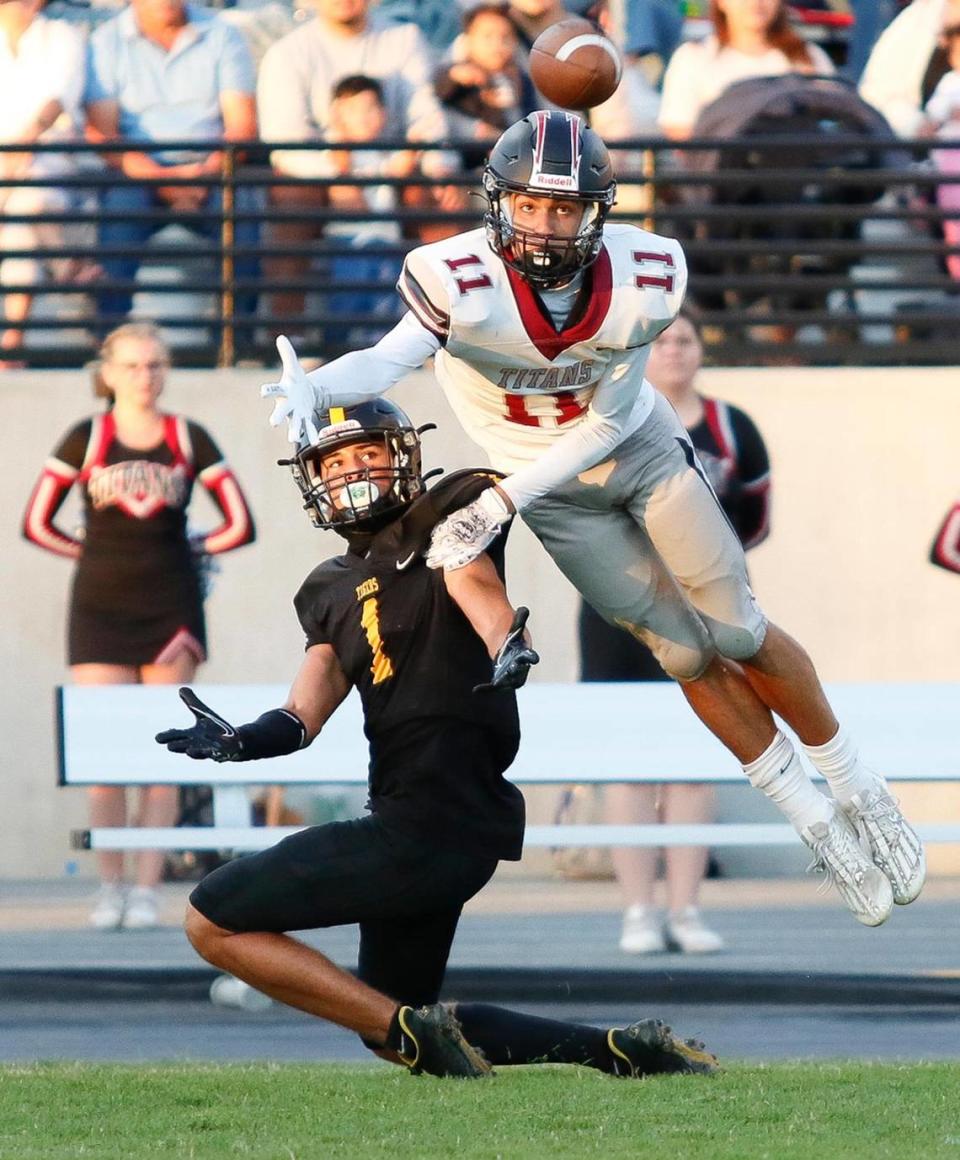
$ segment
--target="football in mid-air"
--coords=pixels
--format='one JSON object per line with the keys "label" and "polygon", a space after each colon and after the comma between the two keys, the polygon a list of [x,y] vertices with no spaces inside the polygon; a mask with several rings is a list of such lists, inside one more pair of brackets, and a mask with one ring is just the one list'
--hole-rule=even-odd
{"label": "football in mid-air", "polygon": [[588,20],[577,17],[560,21],[549,27],[537,37],[531,49],[529,63],[531,76],[536,87],[547,100],[563,108],[574,110],[587,109],[603,103],[614,93],[621,79],[622,63],[617,47]]}

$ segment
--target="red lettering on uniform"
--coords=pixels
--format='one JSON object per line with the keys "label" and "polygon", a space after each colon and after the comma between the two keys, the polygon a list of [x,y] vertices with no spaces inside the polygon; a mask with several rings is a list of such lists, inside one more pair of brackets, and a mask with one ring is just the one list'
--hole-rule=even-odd
{"label": "red lettering on uniform", "polygon": [[[673,273],[667,273],[659,276],[655,275],[637,274],[634,279],[636,286],[641,288],[646,287],[660,288],[669,293],[673,291],[675,281]],[[631,256],[638,265],[655,264],[667,267],[672,270],[675,264],[672,254],[665,252],[661,253],[651,252],[634,251]]]}
{"label": "red lettering on uniform", "polygon": [[553,418],[558,425],[563,425],[581,417],[587,409],[572,392],[561,392],[550,398],[557,408],[556,415],[532,414],[527,407],[527,397],[515,394],[505,394],[507,419],[518,424],[528,426],[547,426]]}
{"label": "red lettering on uniform", "polygon": [[[470,278],[454,277],[462,296],[475,289],[492,287],[493,283],[485,272],[476,277]],[[456,259],[444,259],[445,264],[454,274],[463,267],[483,264],[481,259],[475,255],[469,255]]]}
{"label": "red lettering on uniform", "polygon": [[527,411],[525,399],[521,396],[516,394],[506,394],[507,417],[512,422],[527,426],[539,426],[540,422],[538,418],[532,415]]}
{"label": "red lettering on uniform", "polygon": [[586,407],[579,402],[574,394],[570,392],[561,392],[554,397],[559,411],[558,422],[562,425],[579,417],[586,411]]}

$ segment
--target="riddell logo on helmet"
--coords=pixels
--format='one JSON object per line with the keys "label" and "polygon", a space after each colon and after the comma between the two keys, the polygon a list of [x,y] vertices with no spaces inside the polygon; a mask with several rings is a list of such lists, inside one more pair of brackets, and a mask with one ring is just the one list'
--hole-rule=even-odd
{"label": "riddell logo on helmet", "polygon": [[528,185],[532,188],[549,188],[577,192],[577,183],[575,178],[569,175],[554,175],[537,173],[531,179]]}

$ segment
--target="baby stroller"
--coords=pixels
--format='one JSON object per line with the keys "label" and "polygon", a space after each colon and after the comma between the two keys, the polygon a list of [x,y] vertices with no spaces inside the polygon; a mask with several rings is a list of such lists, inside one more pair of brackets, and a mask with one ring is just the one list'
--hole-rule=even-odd
{"label": "baby stroller", "polygon": [[[789,75],[755,78],[731,85],[700,114],[693,133],[694,138],[753,139],[734,147],[689,151],[684,170],[711,176],[721,170],[738,172],[735,181],[686,186],[683,201],[688,207],[727,211],[692,219],[690,257],[692,293],[706,309],[731,308],[766,314],[825,310],[832,282],[846,277],[858,258],[855,244],[860,240],[863,216],[850,208],[872,206],[886,193],[883,183],[857,180],[856,174],[907,164],[907,159],[885,117],[861,99],[852,85],[838,78]],[[790,138],[816,138],[818,143],[800,148]],[[788,172],[804,171],[793,181]]]}

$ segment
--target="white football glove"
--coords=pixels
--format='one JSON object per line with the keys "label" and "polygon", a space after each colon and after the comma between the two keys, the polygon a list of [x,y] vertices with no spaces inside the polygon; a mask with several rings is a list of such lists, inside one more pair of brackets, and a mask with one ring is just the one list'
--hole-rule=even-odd
{"label": "white football glove", "polygon": [[477,558],[499,534],[502,525],[510,520],[513,514],[495,487],[489,487],[474,501],[443,519],[433,530],[426,560],[428,568],[454,571],[464,567]]}
{"label": "white football glove", "polygon": [[329,409],[328,392],[320,385],[311,382],[304,371],[288,338],[282,334],[275,340],[282,364],[282,375],[279,382],[266,384],[261,387],[261,396],[265,398],[275,397],[277,401],[269,421],[273,427],[288,421],[288,440],[295,444],[305,441],[311,443],[315,442],[319,433],[315,420],[316,411]]}

